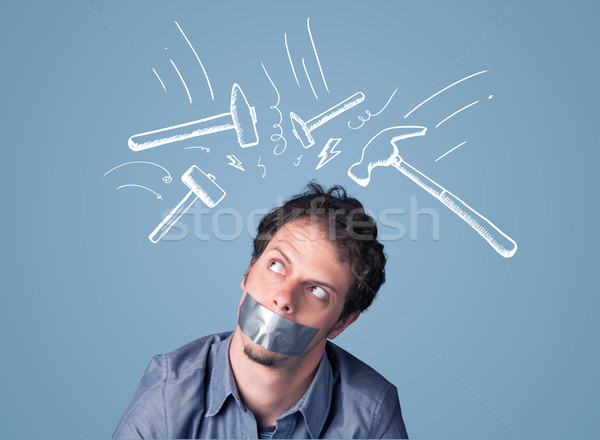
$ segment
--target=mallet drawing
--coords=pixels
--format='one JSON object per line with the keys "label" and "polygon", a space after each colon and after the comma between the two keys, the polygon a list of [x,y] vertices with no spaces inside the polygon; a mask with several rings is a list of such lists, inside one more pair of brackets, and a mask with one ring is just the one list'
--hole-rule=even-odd
{"label": "mallet drawing", "polygon": [[366,98],[362,92],[358,92],[343,101],[311,119],[305,122],[299,116],[292,112],[290,112],[290,116],[293,127],[292,131],[294,134],[300,141],[305,149],[310,148],[315,142],[311,132],[333,118],[362,102]]}
{"label": "mallet drawing", "polygon": [[163,220],[149,236],[150,241],[157,243],[192,205],[198,199],[205,203],[208,207],[213,208],[225,197],[226,193],[215,181],[215,176],[205,173],[193,164],[182,176],[182,181],[190,190],[177,206]]}
{"label": "mallet drawing", "polygon": [[357,183],[362,186],[367,186],[371,178],[371,171],[375,168],[381,166],[385,167],[392,166],[436,198],[466,222],[501,255],[506,258],[512,257],[517,249],[517,243],[499,229],[493,223],[473,209],[459,198],[407,163],[399,153],[397,142],[407,138],[426,135],[427,127],[417,126],[396,126],[384,129],[372,138],[363,149],[361,158],[348,169],[348,175]]}
{"label": "mallet drawing", "polygon": [[234,84],[232,88],[230,106],[230,112],[221,114],[203,119],[165,128],[138,134],[131,136],[128,141],[129,148],[134,151],[140,151],[162,145],[208,134],[229,130],[235,130],[240,147],[244,148],[258,145],[259,139],[256,127],[257,119],[255,108],[250,106],[243,92],[238,84]]}

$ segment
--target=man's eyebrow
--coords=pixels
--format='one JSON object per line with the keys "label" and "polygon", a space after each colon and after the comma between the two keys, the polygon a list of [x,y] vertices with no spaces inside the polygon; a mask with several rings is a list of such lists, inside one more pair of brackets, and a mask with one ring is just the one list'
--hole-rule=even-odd
{"label": "man's eyebrow", "polygon": [[332,291],[336,296],[339,296],[339,294],[337,290],[331,285],[327,283],[321,281],[315,280],[309,280],[310,283],[313,283],[322,286],[326,287]]}
{"label": "man's eyebrow", "polygon": [[280,253],[284,259],[289,265],[293,265],[291,260],[283,250],[276,246],[275,246],[270,250],[274,250]]}

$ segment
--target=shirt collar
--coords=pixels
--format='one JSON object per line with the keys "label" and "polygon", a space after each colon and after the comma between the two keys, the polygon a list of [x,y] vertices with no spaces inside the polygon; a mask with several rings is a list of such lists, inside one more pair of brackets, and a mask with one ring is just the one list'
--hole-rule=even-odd
{"label": "shirt collar", "polygon": [[[324,351],[316,373],[309,387],[302,397],[287,411],[278,418],[281,419],[298,411],[302,414],[311,438],[318,438],[328,416],[331,403],[333,384],[333,372],[326,351]],[[228,397],[232,395],[240,406],[244,407],[239,396],[231,368],[229,357],[229,348],[233,333],[228,338],[215,344],[215,359],[209,381],[209,389],[206,416],[214,416],[220,411]]]}
{"label": "shirt collar", "polygon": [[206,411],[206,416],[214,416],[220,411],[228,397],[232,394],[240,405],[241,403],[238,392],[230,365],[229,354],[229,348],[234,332],[229,337],[215,344],[215,360],[212,364],[212,368],[208,385],[209,390]]}
{"label": "shirt collar", "polygon": [[330,410],[333,386],[333,374],[331,365],[327,356],[327,352],[324,351],[315,376],[308,389],[298,402],[278,418],[281,419],[298,411],[302,414],[311,438],[318,438],[324,425]]}

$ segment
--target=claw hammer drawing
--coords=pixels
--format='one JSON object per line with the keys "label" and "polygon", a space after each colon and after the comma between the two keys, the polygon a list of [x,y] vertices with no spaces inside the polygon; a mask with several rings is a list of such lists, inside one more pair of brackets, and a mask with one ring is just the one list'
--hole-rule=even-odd
{"label": "claw hammer drawing", "polygon": [[363,149],[361,158],[348,169],[348,174],[355,182],[364,187],[370,182],[372,169],[381,166],[385,167],[392,166],[437,199],[466,222],[497,252],[505,258],[511,258],[517,250],[517,243],[498,228],[489,220],[476,211],[459,198],[425,175],[407,163],[400,155],[396,142],[408,138],[426,135],[427,127],[417,126],[396,126],[384,129],[372,138]]}

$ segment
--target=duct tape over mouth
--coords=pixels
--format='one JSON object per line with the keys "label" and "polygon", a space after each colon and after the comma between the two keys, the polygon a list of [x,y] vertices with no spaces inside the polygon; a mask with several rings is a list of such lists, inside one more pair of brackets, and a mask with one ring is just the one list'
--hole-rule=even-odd
{"label": "duct tape over mouth", "polygon": [[296,323],[285,318],[277,314],[266,308],[259,303],[247,292],[245,297],[239,309],[238,323],[242,332],[247,336],[255,343],[260,345],[268,350],[282,354],[298,356],[304,352],[316,334],[318,333],[319,329]]}

